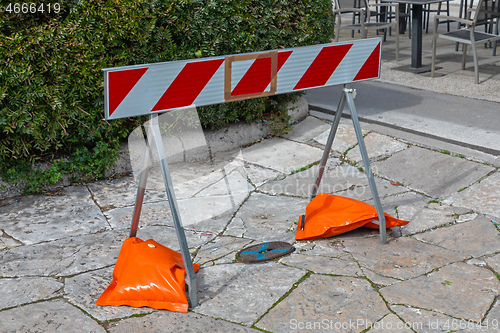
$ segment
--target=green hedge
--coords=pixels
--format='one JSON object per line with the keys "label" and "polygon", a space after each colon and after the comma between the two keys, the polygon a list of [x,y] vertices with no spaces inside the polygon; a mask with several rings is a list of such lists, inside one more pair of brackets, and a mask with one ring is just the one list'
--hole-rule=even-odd
{"label": "green hedge", "polygon": [[[150,63],[292,47],[329,42],[333,36],[333,18],[331,12],[331,0],[261,0],[215,1],[179,0],[162,1],[142,0],[60,0],[44,2],[45,12],[25,13],[7,12],[4,6],[0,26],[0,164],[3,179],[12,182],[28,179],[28,192],[38,191],[43,183],[55,183],[63,173],[79,173],[88,178],[100,177],[116,158],[120,140],[126,138],[130,131],[145,119],[135,118],[103,122],[103,68],[145,63]],[[204,127],[220,127],[230,122],[251,121],[276,108],[283,97],[251,100],[197,109]],[[33,163],[38,161],[48,162],[49,170],[33,170]],[[48,12],[47,7],[49,3],[61,5],[60,13]]]}

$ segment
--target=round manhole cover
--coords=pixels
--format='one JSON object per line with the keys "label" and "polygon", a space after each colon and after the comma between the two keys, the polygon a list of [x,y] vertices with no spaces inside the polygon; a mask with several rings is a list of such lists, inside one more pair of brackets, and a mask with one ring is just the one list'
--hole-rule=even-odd
{"label": "round manhole cover", "polygon": [[237,254],[237,261],[245,263],[257,263],[275,259],[288,254],[294,251],[295,249],[291,244],[284,242],[267,242],[248,247],[244,249]]}

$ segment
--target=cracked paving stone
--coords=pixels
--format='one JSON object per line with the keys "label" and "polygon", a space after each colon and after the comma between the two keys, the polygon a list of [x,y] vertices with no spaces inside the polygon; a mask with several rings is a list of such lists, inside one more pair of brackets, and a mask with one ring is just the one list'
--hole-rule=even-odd
{"label": "cracked paving stone", "polygon": [[97,205],[93,201],[87,188],[82,186],[75,187],[64,187],[62,195],[50,196],[46,195],[26,196],[22,197],[15,203],[0,207],[0,217],[2,221],[2,228],[8,235],[21,242],[28,245],[41,242],[54,240],[70,236],[84,235],[111,229]]}
{"label": "cracked paving stone", "polygon": [[218,237],[212,241],[202,246],[196,255],[194,262],[197,263],[201,263],[204,265],[211,261],[215,261],[218,263],[229,263],[235,260],[236,253],[249,245],[253,240],[231,237],[223,237]]}
{"label": "cracked paving stone", "polygon": [[[370,161],[379,160],[383,158],[387,158],[395,153],[408,148],[408,145],[384,135],[377,133],[372,132],[367,135],[364,139],[365,144],[366,148]],[[346,156],[350,161],[354,161],[358,165],[363,165],[361,154],[357,144],[353,149],[349,150]]]}
{"label": "cracked paving stone", "polygon": [[0,229],[0,251],[2,250],[11,248],[23,245],[22,243],[10,237],[7,234],[3,233]]}
{"label": "cracked paving stone", "polygon": [[[356,146],[357,142],[355,131],[352,123],[340,123],[337,130],[332,147],[332,150],[338,153],[338,154],[342,154],[350,148]],[[314,138],[314,140],[324,146],[327,142],[330,131],[330,128],[321,134]],[[362,134],[367,134],[369,131],[362,129]]]}
{"label": "cracked paving stone", "polygon": [[384,161],[374,163],[373,168],[378,171],[379,175],[397,182],[435,198],[442,198],[447,197],[465,187],[469,186],[495,169],[489,166],[444,154],[414,146],[396,153]]}
{"label": "cracked paving stone", "polygon": [[104,328],[81,311],[73,306],[61,300],[49,301],[32,304],[0,312],[0,323],[1,331],[7,333],[30,332],[47,332],[102,333],[106,332]]}
{"label": "cracked paving stone", "polygon": [[500,290],[500,282],[492,272],[487,269],[463,263],[455,263],[423,276],[379,289],[386,302],[394,304],[404,304],[415,307],[435,311],[466,320],[480,321],[484,317]]}
{"label": "cracked paving stone", "polygon": [[6,277],[29,276],[39,275],[46,276],[66,276],[104,267],[114,264],[123,241],[127,237],[125,232],[109,231],[103,233],[72,237],[54,241],[26,246],[22,246],[2,251],[0,258],[0,276]]}
{"label": "cracked paving stone", "polygon": [[[236,210],[247,197],[253,188],[241,174],[237,172],[231,172],[224,178],[201,190],[196,197],[181,199],[177,200],[178,207],[180,216],[184,227],[193,227],[197,229],[219,233],[223,230]],[[167,201],[152,203],[147,203],[143,205],[141,213],[141,225],[167,225],[172,226],[173,222],[169,202]],[[110,225],[114,228],[122,228],[129,227],[134,211],[135,207],[129,206],[109,210],[104,213],[108,218]]]}
{"label": "cracked paving stone", "polygon": [[362,268],[362,270],[365,276],[372,282],[377,285],[382,286],[387,286],[392,285],[401,281],[396,279],[391,278],[382,276],[366,268]]}
{"label": "cracked paving stone", "polygon": [[424,242],[434,244],[444,248],[468,254],[475,257],[479,257],[485,255],[492,254],[500,251],[500,235],[497,229],[489,219],[482,215],[471,221],[445,227],[412,236]]}
{"label": "cracked paving stone", "polygon": [[274,262],[262,264],[232,264],[203,267],[196,275],[200,305],[194,308],[194,312],[250,326],[260,317],[291,288],[293,284],[303,277],[307,272],[298,269],[284,266]]}
{"label": "cracked paving stone", "polygon": [[461,320],[440,313],[412,307],[400,305],[391,305],[391,309],[401,318],[405,321],[405,323],[415,331],[419,333],[446,333],[451,331],[453,323],[459,324]]}
{"label": "cracked paving stone", "polygon": [[271,138],[246,148],[242,149],[243,159],[246,161],[288,174],[312,163],[319,161],[322,156],[323,150],[303,144],[279,138]]}
{"label": "cracked paving stone", "polygon": [[[128,230],[115,230],[102,233],[62,239],[57,241],[18,247],[2,251],[0,258],[0,276],[6,277],[33,276],[37,275],[46,276],[67,276],[114,265],[124,240],[129,236]],[[146,227],[139,229],[137,236],[144,240],[153,238],[158,242],[179,252],[179,244],[174,228],[160,227]],[[185,231],[186,237],[189,246],[195,248],[213,239],[216,235],[204,235],[190,231]]]}
{"label": "cracked paving stone", "polygon": [[381,245],[379,239],[374,238],[358,239],[347,239],[342,241],[343,245],[351,250],[354,257],[361,267],[365,267],[382,276],[405,280],[411,278],[424,274],[444,265],[466,259],[469,256],[435,246],[426,244],[410,238],[403,237],[389,240],[389,244]]}
{"label": "cracked paving stone", "polygon": [[109,332],[114,333],[135,333],[142,332],[161,333],[168,332],[183,333],[206,332],[253,333],[258,333],[258,330],[253,329],[225,321],[221,319],[216,319],[206,316],[190,312],[186,313],[179,313],[160,311],[144,317],[132,318],[126,319],[110,324]]}
{"label": "cracked paving stone", "polygon": [[500,200],[497,199],[500,198],[500,172],[496,172],[479,182],[460,192],[454,194],[444,200],[444,202],[456,206],[467,207],[483,214],[489,214],[498,218],[500,218]]}
{"label": "cracked paving stone", "polygon": [[[368,182],[367,176],[357,168],[347,164],[339,165],[340,160],[330,158],[327,163],[318,191],[318,193],[327,193],[349,197],[364,201],[372,198],[372,194]],[[310,198],[313,187],[315,183],[319,168],[317,165],[306,170],[298,172],[283,179],[276,180],[259,187],[259,190],[270,195],[289,195]],[[376,185],[381,197],[409,191],[403,187],[393,185],[388,181],[379,178],[375,178]]]}
{"label": "cracked paving stone", "polygon": [[388,309],[380,296],[365,279],[319,275],[313,274],[306,279],[283,300],[268,312],[255,326],[273,332],[312,332],[316,332],[320,328],[330,332],[360,332],[368,328],[366,324],[370,322],[374,323],[389,313]]}
{"label": "cracked paving stone", "polygon": [[366,333],[375,333],[382,332],[380,333],[390,332],[394,332],[403,333],[407,332],[410,333],[414,331],[394,314],[390,314],[383,318],[379,321],[374,323],[366,323],[365,326],[371,327]]}
{"label": "cracked paving stone", "polygon": [[498,273],[500,274],[500,254],[496,254],[496,255],[486,259],[486,263],[494,270]]}
{"label": "cracked paving stone", "polygon": [[315,273],[360,277],[364,275],[356,262],[352,260],[345,259],[341,259],[319,256],[321,255],[313,255],[293,254],[280,260],[281,263],[294,267],[311,271]]}
{"label": "cracked paving stone", "polygon": [[23,277],[21,278],[4,278],[0,279],[0,295],[3,295],[0,299],[0,309],[3,309],[29,303],[60,296],[63,285],[64,284],[51,277]]}
{"label": "cracked paving stone", "polygon": [[[182,224],[185,228],[191,228],[195,230],[217,233],[219,233],[226,227],[233,215],[245,198],[241,196],[238,198],[228,196],[213,197],[195,198],[185,200],[178,200],[179,211]],[[174,226],[169,204],[166,200],[163,202],[144,204],[141,211],[140,226]],[[107,216],[112,227],[118,229],[129,228],[131,223],[134,211],[134,207],[125,207],[111,210],[104,213]]]}
{"label": "cracked paving stone", "polygon": [[405,236],[425,231],[437,227],[449,224],[456,221],[456,215],[463,211],[463,209],[459,209],[452,207],[443,206],[431,204],[431,205],[425,207],[419,211],[409,206],[398,208],[398,212],[399,216],[410,216],[406,218],[411,222],[401,228],[402,235]]}
{"label": "cracked paving stone", "polygon": [[[408,216],[403,214],[399,214],[400,210],[405,211],[409,206],[411,210],[416,212],[420,210],[427,205],[429,198],[417,193],[411,192],[402,193],[383,197],[380,198],[384,212],[394,217],[405,220],[408,220]],[[366,201],[369,205],[374,205],[374,201],[375,200],[371,199]]]}
{"label": "cracked paving stone", "polygon": [[236,215],[226,229],[225,235],[248,238],[261,241],[280,241],[293,242],[295,238],[295,224],[298,220],[300,215],[304,213],[308,200],[281,196],[270,196],[259,193],[252,193],[247,201],[241,207]]}
{"label": "cracked paving stone", "polygon": [[331,125],[312,116],[308,116],[306,119],[293,126],[293,129],[287,134],[283,135],[283,137],[291,140],[299,142],[306,143],[312,140],[319,135],[327,131],[329,132]]}
{"label": "cracked paving stone", "polygon": [[66,278],[64,289],[67,298],[69,302],[88,313],[92,317],[100,321],[110,320],[128,317],[134,315],[149,313],[157,311],[149,307],[136,308],[129,306],[101,306],[94,304],[97,300],[110,284],[112,280],[113,267],[103,269],[81,274]]}
{"label": "cracked paving stone", "polygon": [[491,309],[483,322],[483,324],[488,326],[493,329],[495,329],[500,332],[500,300],[497,299],[497,300],[494,305]]}

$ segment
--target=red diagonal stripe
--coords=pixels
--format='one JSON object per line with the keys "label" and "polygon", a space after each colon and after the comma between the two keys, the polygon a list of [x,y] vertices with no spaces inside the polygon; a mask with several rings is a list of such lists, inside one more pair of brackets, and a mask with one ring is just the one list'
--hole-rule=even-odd
{"label": "red diagonal stripe", "polygon": [[181,71],[156,104],[151,111],[158,111],[192,105],[195,100],[224,61],[224,59],[216,59],[207,61],[195,62],[186,64]]}
{"label": "red diagonal stripe", "polygon": [[119,71],[109,72],[107,86],[108,84],[108,107],[109,117],[111,115],[140,79],[149,68],[141,68],[139,69],[134,69]]}
{"label": "red diagonal stripe", "polygon": [[[265,58],[257,58],[250,67],[231,93],[231,96],[234,96],[259,93],[263,92],[273,79],[271,71],[271,60],[270,56]],[[293,51],[278,52],[278,57],[277,72],[279,71]]]}
{"label": "red diagonal stripe", "polygon": [[303,89],[325,85],[326,83],[352,46],[352,44],[348,44],[344,45],[332,46],[325,47],[321,50],[310,66],[294,88],[294,90]]}
{"label": "red diagonal stripe", "polygon": [[379,77],[380,59],[380,42],[377,45],[357,74],[353,81],[362,80],[371,78],[375,78]]}

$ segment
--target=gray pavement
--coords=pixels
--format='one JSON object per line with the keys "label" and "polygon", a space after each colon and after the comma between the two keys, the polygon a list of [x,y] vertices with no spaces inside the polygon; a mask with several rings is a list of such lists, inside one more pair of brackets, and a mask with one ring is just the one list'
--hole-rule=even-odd
{"label": "gray pavement", "polygon": [[[309,241],[294,241],[299,215],[303,214],[330,126],[330,115],[310,109],[309,115],[284,136],[262,140],[243,147],[213,153],[211,158],[193,162],[172,163],[171,169],[188,243],[194,261],[202,264],[196,275],[200,304],[186,314],[143,308],[98,306],[94,303],[111,281],[113,268],[123,241],[128,235],[137,184],[133,174],[111,180],[104,180],[83,186],[67,186],[44,195],[9,197],[0,202],[0,332],[371,332],[500,332],[500,233],[500,171],[497,156],[469,148],[461,155],[448,148],[449,142],[419,136],[400,129],[389,134],[383,124],[363,123],[365,140],[385,212],[410,222],[406,226],[388,231],[388,245],[380,245],[377,230],[360,229],[331,238]],[[320,191],[373,202],[350,120],[342,119]],[[179,248],[166,198],[155,168],[149,182],[138,235],[143,240],[151,238],[175,250]],[[280,239],[294,244],[295,252],[278,260],[260,264],[243,264],[235,261],[236,253],[249,245]],[[383,77],[399,76],[390,67],[392,61],[383,61]],[[432,81],[419,75],[418,80]]]}

